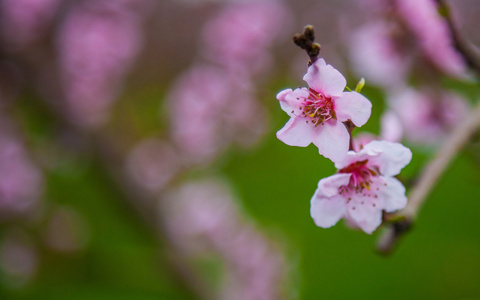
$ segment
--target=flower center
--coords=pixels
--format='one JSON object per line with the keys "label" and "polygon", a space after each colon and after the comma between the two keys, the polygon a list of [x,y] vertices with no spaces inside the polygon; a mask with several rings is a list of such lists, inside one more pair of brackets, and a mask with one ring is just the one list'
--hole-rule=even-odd
{"label": "flower center", "polygon": [[325,97],[324,95],[317,93],[314,89],[309,88],[309,97],[304,99],[303,107],[299,107],[302,111],[302,115],[310,120],[315,126],[315,127],[333,118],[336,118],[335,112],[333,107],[333,103],[330,97]]}
{"label": "flower center", "polygon": [[339,189],[340,194],[350,192],[360,193],[365,190],[370,191],[370,188],[373,181],[373,177],[379,176],[379,171],[373,168],[367,167],[368,160],[364,160],[362,161],[358,161],[340,170],[339,169],[339,173],[350,173],[351,175],[349,183],[347,186],[341,186]]}

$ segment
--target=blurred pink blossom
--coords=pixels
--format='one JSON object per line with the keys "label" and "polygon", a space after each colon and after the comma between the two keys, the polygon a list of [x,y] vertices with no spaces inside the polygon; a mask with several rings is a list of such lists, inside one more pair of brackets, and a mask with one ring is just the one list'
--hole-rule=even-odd
{"label": "blurred pink blossom", "polygon": [[227,68],[236,72],[241,71],[262,70],[269,66],[271,59],[271,55],[268,51],[274,41],[284,32],[286,32],[291,20],[291,16],[287,8],[280,1],[266,0],[264,1],[252,1],[234,2],[227,4],[217,17],[208,22],[204,29],[205,54],[208,58],[221,64]]}
{"label": "blurred pink blossom", "polygon": [[133,150],[127,160],[127,168],[129,173],[138,184],[151,191],[158,191],[165,187],[165,186],[180,170],[182,162],[177,154],[175,149],[168,143],[157,139],[148,139],[139,143]]}
{"label": "blurred pink blossom", "polygon": [[0,132],[0,216],[5,217],[9,216],[13,213],[24,213],[30,210],[38,201],[43,189],[43,178],[40,171],[31,160],[24,146],[12,133],[8,132],[5,129]]}
{"label": "blurred pink blossom", "polygon": [[375,21],[361,27],[353,32],[349,45],[351,62],[356,73],[360,76],[366,77],[366,81],[384,88],[393,88],[405,82],[412,62],[411,51],[404,46],[402,29],[392,22],[382,21]]}
{"label": "blurred pink blossom", "polygon": [[255,299],[280,299],[286,270],[284,258],[279,249],[275,248],[269,240],[244,220],[228,187],[223,182],[215,180],[203,180],[197,182],[185,184],[170,194],[162,210],[165,216],[170,235],[177,245],[191,257],[200,256],[210,253],[220,258],[225,269],[226,278],[223,278],[219,291],[220,299]]}
{"label": "blurred pink blossom", "polygon": [[393,93],[389,99],[391,110],[387,113],[396,115],[397,121],[394,116],[389,116],[390,120],[384,126],[398,126],[391,123],[396,122],[400,122],[403,128],[404,134],[407,139],[413,142],[423,144],[434,144],[439,142],[446,134],[451,129],[464,117],[468,110],[467,101],[460,96],[451,92],[432,90],[422,90],[418,91],[410,88],[406,88]]}
{"label": "blurred pink blossom", "polygon": [[1,32],[8,47],[14,50],[23,48],[36,41],[44,33],[55,14],[58,7],[61,1],[59,0],[3,0],[0,4],[0,24]]}
{"label": "blurred pink blossom", "polygon": [[349,145],[349,133],[342,122],[350,120],[359,127],[365,124],[370,117],[372,104],[364,96],[356,92],[344,92],[346,85],[346,80],[341,73],[328,64],[323,59],[319,59],[309,67],[304,79],[308,83],[309,88],[299,88],[293,91],[288,89],[281,92],[276,96],[280,103],[281,107],[291,118],[283,128],[277,132],[277,137],[287,145],[305,147],[312,143],[318,147],[319,153],[335,162],[340,160],[346,155]]}
{"label": "blurred pink blossom", "polygon": [[442,71],[450,75],[458,77],[466,77],[466,63],[454,47],[452,38],[446,21],[439,14],[437,5],[434,0],[396,0],[396,7],[403,21],[411,31],[416,38],[426,58],[436,65]]}
{"label": "blurred pink blossom", "polygon": [[379,138],[373,134],[364,132],[361,132],[361,133],[354,137],[353,146],[353,150],[356,152],[358,152],[362,150],[366,145],[372,141],[377,140],[379,140]]}
{"label": "blurred pink blossom", "polygon": [[8,285],[17,286],[24,285],[31,281],[36,274],[39,264],[37,251],[34,247],[33,243],[28,235],[22,231],[16,230],[9,230],[2,239],[0,246],[0,270],[7,276],[2,276],[2,278]]}
{"label": "blurred pink blossom", "polygon": [[76,5],[67,17],[60,31],[58,40],[59,52],[64,92],[68,111],[76,122],[89,126],[95,126],[105,121],[110,107],[117,96],[124,79],[142,45],[141,16],[127,4],[134,3],[130,1],[116,0],[114,1],[87,1]]}
{"label": "blurred pink blossom", "polygon": [[222,150],[234,141],[244,143],[252,143],[262,135],[266,126],[266,114],[264,108],[255,101],[251,93],[248,80],[232,76],[223,69],[204,65],[194,67],[178,79],[171,91],[168,100],[170,105],[172,130],[173,139],[185,158],[194,163],[206,163],[212,160]]}
{"label": "blurred pink blossom", "polygon": [[334,225],[342,218],[346,218],[350,224],[360,228],[367,233],[371,234],[382,223],[382,211],[391,212],[404,208],[408,202],[405,193],[405,187],[394,176],[400,173],[401,169],[409,163],[412,157],[411,151],[400,144],[383,141],[373,141],[366,145],[359,152],[349,151],[347,157],[341,163],[335,163],[338,173],[319,181],[317,190],[311,200],[311,215],[316,225],[324,228],[328,228]]}
{"label": "blurred pink blossom", "polygon": [[72,208],[66,207],[56,207],[49,219],[45,232],[45,240],[47,245],[53,250],[64,253],[77,253],[83,250],[87,244],[89,236],[85,220],[77,211]]}
{"label": "blurred pink blossom", "polygon": [[401,142],[404,132],[403,126],[397,115],[391,110],[384,113],[381,118],[381,134],[380,132],[381,139],[391,142]]}

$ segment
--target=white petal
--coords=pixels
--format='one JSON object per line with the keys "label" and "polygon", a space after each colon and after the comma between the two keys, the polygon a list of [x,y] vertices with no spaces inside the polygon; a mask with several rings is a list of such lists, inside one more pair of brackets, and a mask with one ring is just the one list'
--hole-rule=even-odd
{"label": "white petal", "polygon": [[309,97],[309,91],[305,88],[298,88],[293,91],[289,89],[284,90],[277,94],[277,98],[279,101],[282,109],[291,117],[302,114],[299,108],[304,99]]}
{"label": "white petal", "polygon": [[315,193],[323,197],[332,197],[338,194],[338,189],[342,186],[348,185],[351,175],[351,174],[344,173],[342,174],[335,174],[331,176],[321,179],[318,184],[318,187]]}
{"label": "white petal", "polygon": [[357,153],[353,151],[348,151],[347,155],[342,159],[336,162],[335,161],[335,166],[337,169],[341,169],[357,161]]}
{"label": "white petal", "polygon": [[346,80],[342,74],[337,70],[330,65],[327,65],[324,59],[319,59],[309,67],[307,72],[303,78],[309,85],[314,90],[327,96],[340,96],[345,88],[346,84]]}
{"label": "white petal", "polygon": [[316,193],[311,200],[311,210],[310,208],[311,215],[316,225],[323,228],[328,228],[334,225],[344,216],[346,208],[346,203],[345,198],[338,195],[330,198],[320,197]]}
{"label": "white petal", "polygon": [[395,178],[391,177],[382,177],[386,185],[380,187],[380,192],[379,190],[378,196],[383,202],[383,209],[387,212],[393,212],[397,210],[405,208],[407,204],[407,198],[405,194],[406,189],[400,181]]}
{"label": "white petal", "polygon": [[356,92],[343,92],[340,98],[334,99],[334,107],[336,115],[339,121],[343,122],[350,119],[357,127],[363,126],[368,120],[371,114],[372,105],[370,101],[362,95]]}
{"label": "white petal", "polygon": [[287,95],[291,94],[293,92],[292,89],[287,89],[278,93],[276,97],[279,101],[282,109],[284,111],[290,116],[292,116],[291,111],[293,110],[291,106],[286,99]]}
{"label": "white petal", "polygon": [[378,167],[380,172],[382,176],[390,177],[399,174],[402,168],[406,166],[410,162],[412,157],[412,153],[410,149],[398,143],[393,143],[385,141],[372,141],[363,148],[358,154],[358,156],[366,154],[372,157],[369,160],[369,165],[372,166]]}
{"label": "white petal", "polygon": [[380,207],[371,205],[371,199],[362,196],[356,195],[351,196],[357,198],[353,201],[350,201],[347,205],[347,213],[349,220],[360,228],[366,233],[370,234],[374,231],[381,225],[382,221],[382,211]]}
{"label": "white petal", "polygon": [[282,129],[277,132],[277,138],[286,144],[292,146],[306,147],[312,142],[312,138],[314,135],[314,126],[306,123],[306,119],[301,117],[292,117],[286,124]]}
{"label": "white petal", "polygon": [[313,139],[313,143],[318,147],[320,154],[333,161],[334,163],[343,160],[347,154],[349,146],[349,140],[350,138],[347,130],[343,123],[342,123],[337,120],[329,120],[322,125],[318,125],[315,129],[315,135]]}

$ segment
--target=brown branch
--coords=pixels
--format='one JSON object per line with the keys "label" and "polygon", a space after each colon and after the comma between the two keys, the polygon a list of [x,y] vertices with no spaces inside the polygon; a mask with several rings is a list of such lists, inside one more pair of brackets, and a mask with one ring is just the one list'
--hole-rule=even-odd
{"label": "brown branch", "polygon": [[480,125],[480,101],[470,112],[465,118],[449,135],[437,153],[434,159],[427,165],[410,195],[406,208],[397,214],[399,221],[391,223],[383,235],[381,235],[377,244],[378,250],[382,253],[390,253],[399,239],[412,225],[422,205],[425,201],[430,192],[456,155],[465,145],[470,139]]}
{"label": "brown branch", "polygon": [[134,213],[135,217],[139,218],[149,234],[155,238],[162,250],[165,265],[175,281],[192,299],[214,299],[213,293],[202,276],[188,263],[185,255],[175,247],[166,229],[159,220],[158,209],[161,195],[151,192],[132,181],[124,167],[125,163],[125,155],[112,135],[104,130],[89,130],[73,122],[62,112],[42,101],[34,101],[36,111],[45,114],[55,124],[76,138],[87,143],[95,160],[100,163],[115,189],[123,196],[120,200],[124,200],[129,209]]}
{"label": "brown branch", "polygon": [[352,135],[353,131],[356,127],[351,120],[346,120],[348,121],[344,122],[343,123],[347,130],[349,134],[349,151],[354,151],[353,142],[353,137]]}
{"label": "brown branch", "polygon": [[293,42],[298,46],[306,51],[308,56],[309,56],[310,60],[308,64],[309,66],[316,62],[318,58],[321,48],[320,44],[314,42],[315,37],[314,34],[314,29],[312,25],[307,25],[304,29],[303,33],[298,33],[293,36]]}
{"label": "brown branch", "polygon": [[459,34],[455,25],[453,19],[449,6],[445,0],[436,0],[438,6],[439,12],[444,18],[447,23],[454,46],[461,55],[469,67],[480,77],[480,58],[475,51],[465,39]]}

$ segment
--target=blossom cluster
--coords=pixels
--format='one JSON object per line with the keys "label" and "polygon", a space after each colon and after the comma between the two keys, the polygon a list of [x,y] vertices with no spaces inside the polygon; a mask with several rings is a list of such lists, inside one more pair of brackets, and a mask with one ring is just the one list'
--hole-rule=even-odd
{"label": "blossom cluster", "polygon": [[[394,136],[384,136],[390,141],[399,141],[404,138],[412,143],[431,146],[439,143],[458,121],[464,117],[468,109],[468,101],[460,94],[447,90],[438,84],[443,76],[451,77],[457,80],[464,80],[469,78],[466,61],[455,48],[454,42],[448,23],[439,12],[438,2],[431,0],[403,0],[385,1],[380,6],[378,1],[369,0],[366,7],[370,17],[368,22],[351,33],[348,39],[353,70],[369,79],[371,83],[385,90],[388,106],[383,121],[386,127],[398,127]],[[409,85],[412,79],[416,82],[415,86]]]}
{"label": "blossom cluster", "polygon": [[277,97],[283,110],[291,117],[288,123],[277,133],[277,137],[287,145],[305,147],[312,143],[318,147],[319,153],[332,161],[338,170],[337,174],[321,180],[315,193],[311,200],[311,215],[316,225],[325,228],[333,226],[343,217],[349,224],[371,234],[382,222],[383,212],[393,212],[406,206],[405,188],[399,180],[393,177],[410,162],[413,153],[401,144],[384,141],[373,141],[355,147],[351,135],[354,126],[359,127],[367,122],[371,114],[372,103],[357,91],[344,91],[346,87],[346,80],[341,73],[322,59],[318,59],[309,68],[303,79],[308,83],[309,88],[287,89],[280,92]]}
{"label": "blossom cluster", "polygon": [[224,181],[216,179],[205,179],[186,183],[169,193],[161,211],[163,215],[168,234],[177,248],[184,253],[187,259],[198,261],[207,258],[218,257],[222,263],[221,272],[224,278],[222,283],[218,288],[219,299],[281,299],[282,290],[286,280],[286,263],[280,248],[253,226],[252,222],[247,221],[242,215],[236,200],[229,187]]}

